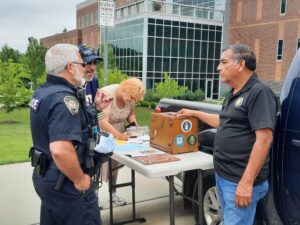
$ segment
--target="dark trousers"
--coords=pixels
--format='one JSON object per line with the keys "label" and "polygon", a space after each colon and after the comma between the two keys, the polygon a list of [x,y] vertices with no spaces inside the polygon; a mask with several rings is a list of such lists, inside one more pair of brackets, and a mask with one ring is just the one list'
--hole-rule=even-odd
{"label": "dark trousers", "polygon": [[75,189],[74,184],[68,179],[66,177],[61,188],[59,191],[53,190],[60,175],[60,172],[56,169],[49,169],[46,173],[45,177],[42,177],[36,174],[35,169],[33,172],[33,176],[32,176],[34,187],[41,200],[40,225],[102,225],[99,206],[92,183],[89,189],[84,194]]}

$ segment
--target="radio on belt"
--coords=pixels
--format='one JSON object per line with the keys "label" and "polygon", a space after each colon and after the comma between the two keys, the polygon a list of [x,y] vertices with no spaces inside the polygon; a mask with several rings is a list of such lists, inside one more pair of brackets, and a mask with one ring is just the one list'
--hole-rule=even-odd
{"label": "radio on belt", "polygon": [[167,112],[163,113],[152,113],[151,117],[150,128],[150,146],[164,151],[171,154],[177,154],[198,151],[198,119],[193,117],[184,118],[176,117],[174,112]]}

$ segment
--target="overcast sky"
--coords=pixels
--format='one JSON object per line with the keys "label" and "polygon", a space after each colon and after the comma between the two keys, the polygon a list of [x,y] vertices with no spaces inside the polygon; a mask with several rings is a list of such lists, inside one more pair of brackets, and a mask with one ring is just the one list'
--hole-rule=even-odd
{"label": "overcast sky", "polygon": [[11,47],[20,51],[21,52],[25,52],[28,44],[28,37],[32,36],[38,39],[58,33],[61,33],[64,28],[71,30],[76,28],[76,5],[85,1],[83,0],[0,0],[0,48],[6,43]]}

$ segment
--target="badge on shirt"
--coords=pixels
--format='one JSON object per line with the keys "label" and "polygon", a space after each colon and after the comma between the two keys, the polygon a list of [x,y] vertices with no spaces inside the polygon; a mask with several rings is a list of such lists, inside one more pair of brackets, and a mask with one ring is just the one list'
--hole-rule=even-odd
{"label": "badge on shirt", "polygon": [[238,98],[235,102],[235,106],[238,107],[242,105],[243,101],[243,99],[245,98],[242,97]]}
{"label": "badge on shirt", "polygon": [[64,97],[64,100],[65,104],[72,115],[76,115],[78,113],[79,109],[79,103],[77,99],[75,97],[71,96],[68,96]]}

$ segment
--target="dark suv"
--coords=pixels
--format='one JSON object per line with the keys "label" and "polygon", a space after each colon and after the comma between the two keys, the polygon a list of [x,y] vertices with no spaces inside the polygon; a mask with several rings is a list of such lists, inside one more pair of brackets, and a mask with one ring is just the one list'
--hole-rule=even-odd
{"label": "dark suv", "polygon": [[[271,152],[271,157],[270,164],[271,172],[269,178],[270,188],[269,195],[259,202],[256,217],[255,224],[260,225],[300,225],[300,51],[299,49],[291,64],[279,97],[281,106],[277,122],[275,135]],[[202,222],[207,225],[218,224],[222,224],[219,210],[219,206],[215,190],[215,185],[213,171],[207,171],[204,177],[204,199],[203,204],[205,221]],[[219,113],[221,109],[220,105],[209,104],[169,99],[160,99],[160,106],[163,111],[177,111],[182,108],[186,108],[204,111],[211,113]],[[210,127],[206,124],[200,121],[199,126],[199,150],[212,154],[215,130]],[[197,198],[196,175],[193,171],[189,171],[183,176],[183,192],[188,195]],[[185,206],[189,207],[193,206],[195,214],[197,212],[197,204],[191,206],[189,202],[185,202]]]}

